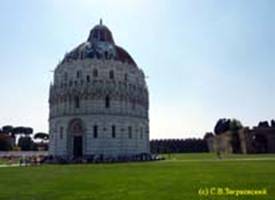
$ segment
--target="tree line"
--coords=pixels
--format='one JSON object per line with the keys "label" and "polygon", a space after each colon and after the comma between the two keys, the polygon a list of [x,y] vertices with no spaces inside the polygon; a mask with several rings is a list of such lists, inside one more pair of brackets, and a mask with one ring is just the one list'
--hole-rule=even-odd
{"label": "tree line", "polygon": [[[0,151],[4,151],[13,150],[19,149],[25,151],[33,150],[37,150],[40,146],[46,149],[48,148],[47,142],[48,142],[49,137],[47,133],[40,132],[33,134],[33,128],[29,127],[20,126],[14,127],[10,125],[6,125],[1,128],[0,129]],[[36,142],[32,139],[38,140],[40,142]]]}
{"label": "tree line", "polygon": [[200,152],[208,152],[208,148],[206,140],[202,139],[190,138],[186,139],[161,139],[151,140],[150,143],[151,152],[154,153],[181,153]]}

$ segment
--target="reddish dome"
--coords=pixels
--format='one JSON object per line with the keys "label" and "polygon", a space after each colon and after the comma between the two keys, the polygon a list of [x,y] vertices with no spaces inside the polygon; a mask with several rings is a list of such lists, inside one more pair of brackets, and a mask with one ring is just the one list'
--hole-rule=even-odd
{"label": "reddish dome", "polygon": [[65,62],[73,60],[84,59],[95,59],[93,58],[100,59],[112,59],[131,64],[135,66],[136,66],[136,63],[126,50],[123,49],[123,48],[116,45],[113,38],[112,33],[108,28],[108,27],[102,24],[102,20],[100,20],[100,24],[96,25],[90,32],[87,42],[85,42],[81,44],[66,55],[62,62]]}

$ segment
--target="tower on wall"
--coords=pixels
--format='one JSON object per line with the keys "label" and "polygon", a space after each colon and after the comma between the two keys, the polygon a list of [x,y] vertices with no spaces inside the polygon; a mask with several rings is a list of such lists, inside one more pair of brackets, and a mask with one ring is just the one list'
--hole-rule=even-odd
{"label": "tower on wall", "polygon": [[50,138],[49,155],[73,158],[91,156],[116,157],[125,156],[133,156],[149,153],[149,95],[143,71],[139,68],[133,59],[123,48],[116,45],[113,38],[111,31],[101,22],[90,31],[87,41],[81,44],[65,55],[64,59],[59,63],[54,72],[54,78],[53,82],[50,86],[49,103],[49,122]]}

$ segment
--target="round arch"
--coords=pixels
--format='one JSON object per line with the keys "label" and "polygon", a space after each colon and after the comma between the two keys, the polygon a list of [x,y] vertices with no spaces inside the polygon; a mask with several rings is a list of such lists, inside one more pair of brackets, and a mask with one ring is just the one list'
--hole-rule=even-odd
{"label": "round arch", "polygon": [[74,158],[78,158],[83,156],[84,152],[85,130],[83,120],[82,120],[78,118],[77,119],[73,119],[69,122],[68,127],[69,138],[68,143],[68,151]]}

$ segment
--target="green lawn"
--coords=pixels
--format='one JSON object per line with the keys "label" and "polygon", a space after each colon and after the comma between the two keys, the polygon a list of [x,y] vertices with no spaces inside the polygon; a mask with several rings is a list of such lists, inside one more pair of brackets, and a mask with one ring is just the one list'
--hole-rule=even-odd
{"label": "green lawn", "polygon": [[[275,155],[257,155],[241,156],[239,155],[229,156],[219,161],[214,154],[178,154],[176,155],[165,155],[172,159],[163,161],[140,163],[104,164],[70,165],[49,165],[30,167],[20,167],[0,168],[0,200],[7,200],[11,199],[18,200],[37,200],[35,199],[47,200],[72,199],[70,200],[86,199],[111,200],[115,199],[119,200],[123,199],[168,200],[179,199],[177,200],[208,199],[244,199],[248,200],[255,199],[275,199]],[[269,195],[261,196],[241,196],[237,197],[229,196],[199,196],[197,191],[201,188],[223,188],[228,187],[232,189],[267,189]],[[250,160],[247,158],[258,158],[265,157],[265,160]],[[239,160],[244,157],[247,160]]]}
{"label": "green lawn", "polygon": [[[180,154],[163,154],[163,155],[166,159],[175,160],[217,160],[217,154],[215,153],[184,153]],[[275,154],[249,154],[245,155],[241,154],[221,154],[222,159],[230,160],[233,159],[254,159],[260,158],[258,159],[273,158],[275,159]]]}
{"label": "green lawn", "polygon": [[11,161],[7,159],[1,159],[0,157],[0,165],[10,164],[14,164],[19,163],[19,159],[14,159]]}

